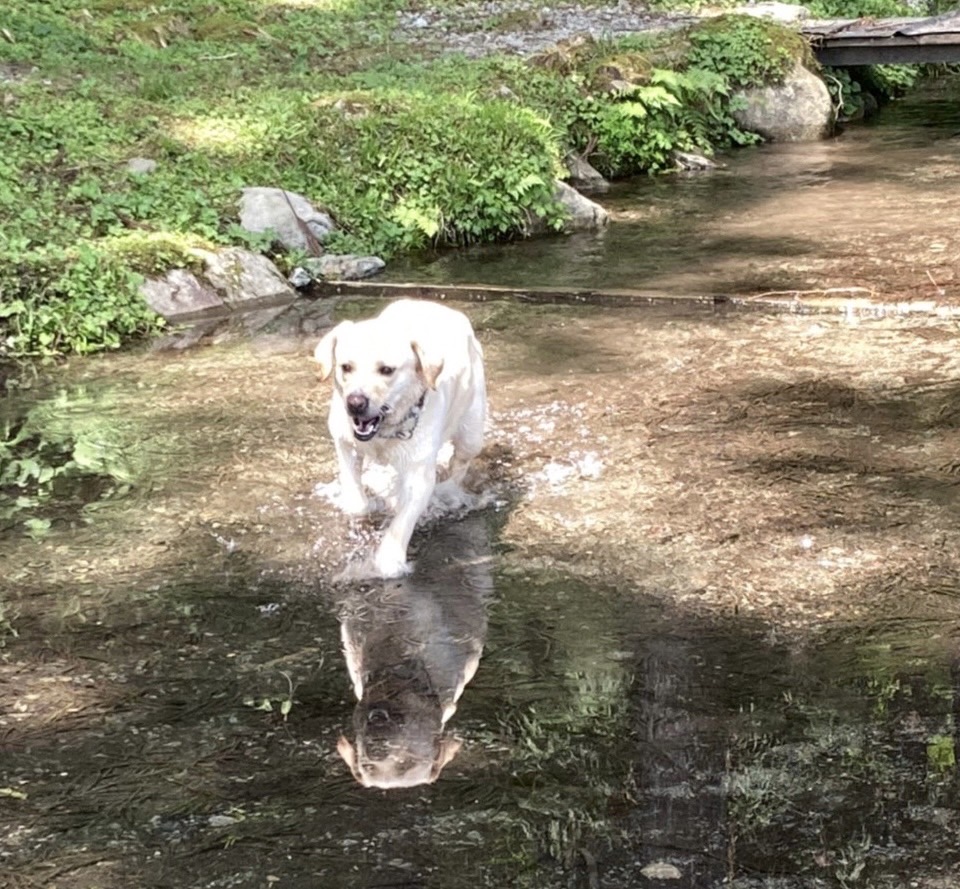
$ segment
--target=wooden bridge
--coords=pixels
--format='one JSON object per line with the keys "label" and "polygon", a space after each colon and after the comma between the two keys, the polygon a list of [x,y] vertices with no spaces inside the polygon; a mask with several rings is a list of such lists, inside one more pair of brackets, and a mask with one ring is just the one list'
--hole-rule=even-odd
{"label": "wooden bridge", "polygon": [[880,64],[909,63],[960,63],[960,9],[939,16],[924,18],[905,18],[801,21],[800,30],[807,37],[820,64],[837,67]]}

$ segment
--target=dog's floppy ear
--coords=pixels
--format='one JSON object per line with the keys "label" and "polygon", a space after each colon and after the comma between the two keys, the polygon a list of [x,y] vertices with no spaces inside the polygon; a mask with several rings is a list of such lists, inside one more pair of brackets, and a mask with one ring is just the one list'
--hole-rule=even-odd
{"label": "dog's floppy ear", "polygon": [[411,347],[417,358],[417,370],[426,385],[431,389],[435,389],[437,380],[443,369],[444,363],[443,358],[439,356],[431,356],[429,352],[422,347],[416,340],[411,342]]}
{"label": "dog's floppy ear", "polygon": [[341,735],[338,741],[337,748],[338,752],[344,761],[349,767],[355,779],[360,783],[365,785],[362,775],[358,768],[357,764],[356,753],[352,744],[345,736]]}
{"label": "dog's floppy ear", "polygon": [[462,744],[461,740],[453,738],[444,738],[440,743],[437,757],[434,762],[430,775],[430,783],[436,782],[443,768],[454,758],[461,748]]}
{"label": "dog's floppy ear", "polygon": [[337,339],[353,322],[345,321],[337,325],[324,336],[316,347],[313,354],[314,360],[318,363],[321,380],[326,380],[332,372],[335,364],[335,350]]}

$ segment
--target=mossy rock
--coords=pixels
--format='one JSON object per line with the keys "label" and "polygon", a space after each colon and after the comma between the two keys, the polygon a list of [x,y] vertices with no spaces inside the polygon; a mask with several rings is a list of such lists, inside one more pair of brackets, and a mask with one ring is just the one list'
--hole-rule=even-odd
{"label": "mossy rock", "polygon": [[684,31],[679,37],[687,46],[684,66],[707,69],[725,76],[733,87],[763,86],[781,82],[797,62],[814,71],[819,69],[807,41],[797,29],[766,19],[746,15],[726,14],[704,20]]}
{"label": "mossy rock", "polygon": [[118,236],[102,239],[97,246],[104,258],[120,262],[133,271],[146,276],[162,274],[174,268],[183,268],[201,272],[204,263],[197,256],[195,249],[212,249],[212,245],[203,239],[172,232],[130,232]]}

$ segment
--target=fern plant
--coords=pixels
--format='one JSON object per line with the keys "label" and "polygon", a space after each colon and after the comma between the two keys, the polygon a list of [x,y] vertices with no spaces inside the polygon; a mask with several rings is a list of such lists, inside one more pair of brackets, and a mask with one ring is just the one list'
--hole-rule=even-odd
{"label": "fern plant", "polygon": [[685,71],[655,69],[651,74],[649,83],[635,86],[619,94],[616,101],[603,103],[589,99],[584,102],[583,114],[595,141],[597,166],[608,175],[621,176],[640,171],[657,172],[674,166],[672,155],[675,150],[712,153],[714,146],[754,142],[756,137],[739,129],[729,111],[729,87],[725,78],[710,71],[692,68]]}

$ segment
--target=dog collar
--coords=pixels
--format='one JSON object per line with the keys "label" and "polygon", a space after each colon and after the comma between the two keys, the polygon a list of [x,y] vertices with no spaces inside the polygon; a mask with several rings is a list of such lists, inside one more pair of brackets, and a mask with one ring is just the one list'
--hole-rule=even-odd
{"label": "dog collar", "polygon": [[381,437],[405,440],[411,437],[417,426],[425,401],[427,392],[425,389],[418,402],[412,407],[401,421],[395,425],[394,429],[388,434],[381,433]]}

